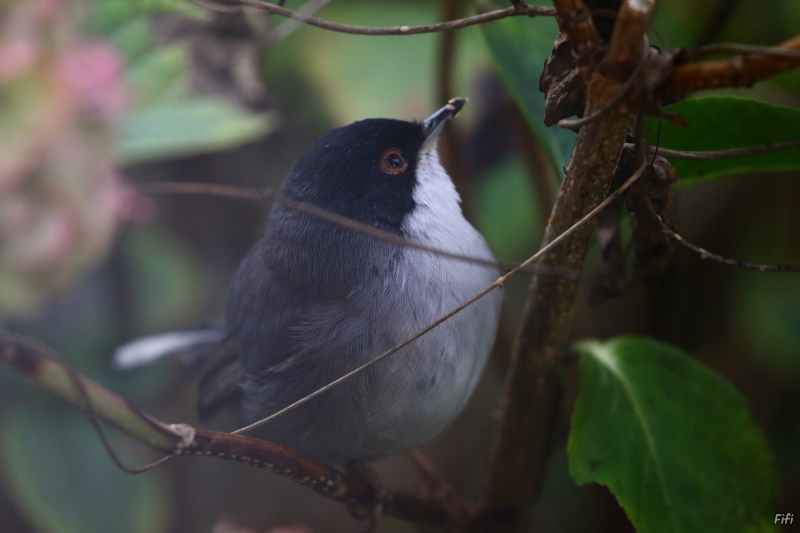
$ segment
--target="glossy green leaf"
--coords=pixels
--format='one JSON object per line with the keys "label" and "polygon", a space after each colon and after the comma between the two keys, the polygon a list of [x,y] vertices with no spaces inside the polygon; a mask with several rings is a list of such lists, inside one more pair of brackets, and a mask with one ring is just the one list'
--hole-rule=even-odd
{"label": "glossy green leaf", "polygon": [[[681,127],[661,118],[660,146],[671,149],[684,150],[719,150],[754,146],[800,138],[800,111],[784,107],[766,104],[756,100],[726,96],[707,96],[687,99],[664,109],[669,112],[678,114],[689,124],[689,128]],[[726,159],[704,160],[691,160],[668,158],[681,176],[683,186],[719,177],[748,172],[762,172],[800,169],[800,148],[792,148],[756,155]],[[656,143],[658,119],[648,118],[648,137],[651,143]]]}
{"label": "glossy green leaf", "polygon": [[123,119],[120,129],[120,157],[125,164],[139,163],[159,159],[227,149],[259,138],[273,130],[277,122],[269,113],[255,114],[246,112],[227,100],[220,98],[194,98],[151,106],[133,111]]}
{"label": "glossy green leaf", "polygon": [[731,384],[677,349],[646,338],[622,337],[608,342],[586,341],[577,346],[583,357],[580,368],[580,394],[574,411],[568,449],[571,473],[578,483],[597,482],[608,486],[623,507],[639,533],[744,532],[773,530],[776,487],[772,455],[761,433],[750,417],[746,401]]}
{"label": "glossy green leaf", "polygon": [[169,500],[163,476],[157,471],[136,477],[120,471],[110,460],[85,416],[72,408],[48,402],[15,410],[4,417],[0,433],[0,463],[2,467],[4,485],[19,510],[39,533],[157,533],[167,530]]}
{"label": "glossy green leaf", "polygon": [[542,73],[545,60],[549,57],[558,31],[557,26],[551,19],[539,18],[511,17],[480,26],[495,62],[497,70],[507,87],[522,109],[534,133],[538,138],[551,165],[558,176],[563,176],[563,169],[571,154],[576,137],[572,131],[555,126],[547,128],[543,121],[545,106],[544,94],[539,91],[539,80]]}

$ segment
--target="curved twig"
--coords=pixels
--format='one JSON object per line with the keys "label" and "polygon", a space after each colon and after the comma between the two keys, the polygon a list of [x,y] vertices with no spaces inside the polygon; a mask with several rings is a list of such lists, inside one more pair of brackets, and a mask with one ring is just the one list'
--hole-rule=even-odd
{"label": "curved twig", "polygon": [[199,429],[183,424],[168,425],[135,407],[124,399],[95,382],[78,374],[50,347],[23,335],[0,332],[0,363],[4,363],[25,375],[46,390],[100,419],[115,426],[125,433],[155,450],[170,454],[158,463],[183,455],[198,455],[231,460],[264,469],[293,480],[324,496],[352,506],[371,509],[379,497],[383,512],[387,515],[431,527],[444,527],[448,521],[448,512],[438,500],[391,492],[376,494],[371,484],[357,476],[349,475],[324,464],[309,459],[289,449],[255,438]]}
{"label": "curved twig", "polygon": [[741,268],[765,272],[800,272],[800,265],[776,265],[752,263],[740,261],[712,253],[685,240],[671,229],[656,212],[647,195],[643,195],[645,202],[651,214],[656,220],[664,233],[668,235],[685,248],[699,255],[701,259],[707,259],[724,264]]}
{"label": "curved twig", "polygon": [[319,28],[337,32],[362,35],[408,35],[453,30],[514,16],[526,16],[530,17],[541,16],[554,17],[556,13],[554,8],[542,6],[532,6],[522,3],[505,8],[460,19],[433,24],[412,26],[378,27],[369,27],[338,23],[318,18],[285,8],[281,6],[261,0],[237,0],[237,5],[219,4],[210,0],[194,0],[210,9],[219,9],[227,12],[240,6],[249,7],[290,18]]}

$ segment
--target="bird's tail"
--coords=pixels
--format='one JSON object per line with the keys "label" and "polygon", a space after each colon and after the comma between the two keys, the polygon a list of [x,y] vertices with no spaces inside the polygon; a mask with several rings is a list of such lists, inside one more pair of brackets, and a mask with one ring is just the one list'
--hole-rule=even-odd
{"label": "bird's tail", "polygon": [[201,329],[169,332],[140,338],[119,347],[115,350],[113,361],[116,368],[125,370],[145,365],[168,356],[182,356],[187,359],[188,366],[194,366],[198,359],[204,359],[204,355],[212,351],[226,339],[226,330],[222,328],[205,328]]}

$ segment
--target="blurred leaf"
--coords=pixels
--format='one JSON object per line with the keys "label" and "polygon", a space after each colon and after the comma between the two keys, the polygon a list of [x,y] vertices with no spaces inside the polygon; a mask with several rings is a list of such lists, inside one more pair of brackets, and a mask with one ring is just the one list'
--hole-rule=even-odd
{"label": "blurred leaf", "polygon": [[534,201],[534,192],[529,178],[521,160],[516,157],[505,159],[487,170],[484,178],[477,182],[474,196],[475,206],[475,224],[487,241],[495,256],[506,259],[525,259],[541,240],[542,216],[536,209],[538,203]]}
{"label": "blurred leaf", "polygon": [[127,78],[135,93],[136,102],[139,109],[160,104],[182,98],[189,99],[188,81],[189,73],[188,59],[189,55],[188,46],[184,43],[177,43],[171,45],[160,47],[142,57],[130,65]]}
{"label": "blurred leaf", "polygon": [[[344,124],[370,117],[424,118],[443,103],[433,102],[436,35],[431,34],[415,35],[405,37],[348,35],[322,31],[315,28],[302,27],[292,37],[302,40],[301,48],[295,58],[300,57],[306,67],[305,73],[317,87],[319,97],[327,106],[337,124]],[[325,8],[318,16],[357,25],[378,26],[414,25],[434,22],[438,12],[434,4],[383,2],[335,2]],[[364,68],[368,65],[382,68]]]}
{"label": "blurred leaf", "polygon": [[[408,119],[424,119],[445,103],[433,100],[436,94],[438,34],[424,34],[401,37],[348,35],[304,27],[274,49],[274,54],[283,54],[290,46],[297,46],[297,53],[287,58],[296,63],[298,57],[302,58],[303,73],[315,85],[318,97],[326,106],[336,124],[344,124],[370,117],[390,117]],[[387,26],[426,24],[436,22],[440,14],[437,5],[431,2],[355,1],[338,0],[326,7],[318,16],[357,25]],[[454,96],[471,96],[477,80],[488,60],[478,29],[466,28],[458,32],[453,78]],[[466,106],[459,120],[459,125],[468,122],[476,106]]]}
{"label": "blurred leaf", "polygon": [[149,19],[145,16],[142,16],[131,19],[107,35],[114,43],[119,51],[123,53],[129,63],[134,62],[140,59],[146,54],[154,49],[155,44]]}
{"label": "blurred leaf", "polygon": [[[707,96],[688,99],[664,109],[669,112],[679,114],[689,125],[689,129],[675,125],[666,120],[661,120],[660,146],[671,149],[684,150],[718,150],[754,146],[800,138],[800,111],[778,106],[769,105],[755,100],[728,96]],[[791,148],[752,156],[711,160],[692,160],[668,158],[680,175],[684,186],[707,180],[744,172],[762,172],[800,169],[800,148]],[[650,117],[647,122],[649,142],[656,144],[658,119]]]}
{"label": "blurred leaf", "polygon": [[574,132],[556,126],[550,127],[545,126],[543,119],[545,111],[545,98],[538,88],[545,61],[550,55],[558,30],[553,21],[541,18],[512,17],[482,25],[481,27],[501,78],[522,109],[534,133],[539,140],[556,175],[563,176],[563,168],[573,149],[576,136]]}
{"label": "blurred leaf", "polygon": [[29,405],[9,413],[0,429],[0,459],[3,465],[4,483],[19,509],[39,533],[155,533],[166,530],[170,497],[165,489],[163,476],[156,472],[136,477],[120,471],[110,460],[85,416],[67,407],[49,404],[45,405]]}
{"label": "blurred leaf", "polygon": [[800,278],[773,273],[754,273],[742,277],[742,282],[736,294],[737,311],[740,327],[736,330],[741,333],[752,347],[752,353],[764,362],[768,362],[781,373],[800,371]]}
{"label": "blurred leaf", "polygon": [[597,482],[608,486],[615,495],[639,533],[668,532],[743,532],[773,530],[776,487],[772,455],[760,431],[751,420],[746,400],[725,380],[675,348],[643,337],[622,337],[605,343],[587,340],[576,347],[583,355],[580,368],[580,393],[574,412],[568,446],[571,473],[578,483]]}
{"label": "blurred leaf", "polygon": [[180,13],[196,17],[209,16],[209,10],[186,0],[128,0],[124,1],[114,0],[92,0],[88,29],[93,32],[106,34],[135,18],[140,16],[161,13]]}
{"label": "blurred leaf", "polygon": [[185,325],[187,320],[202,319],[203,315],[198,317],[191,311],[198,310],[203,314],[206,307],[203,300],[206,293],[204,280],[198,268],[199,259],[191,256],[184,244],[173,238],[164,231],[152,229],[137,229],[127,232],[124,252],[131,269],[132,285],[132,293],[135,299],[134,303],[136,328],[143,333],[164,330]]}
{"label": "blurred leaf", "polygon": [[120,127],[120,158],[125,165],[173,157],[227,149],[260,138],[273,130],[277,122],[270,113],[255,114],[246,112],[227,100],[220,98],[195,98],[156,105],[132,111],[124,119]]}

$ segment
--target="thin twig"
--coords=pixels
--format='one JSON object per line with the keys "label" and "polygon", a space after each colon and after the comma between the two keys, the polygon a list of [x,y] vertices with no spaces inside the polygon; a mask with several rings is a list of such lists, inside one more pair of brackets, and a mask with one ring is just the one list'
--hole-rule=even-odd
{"label": "thin twig", "polygon": [[[152,182],[137,185],[137,189],[144,194],[187,194],[208,195],[264,202],[273,201],[282,205],[390,243],[469,263],[506,270],[520,267],[521,263],[506,261],[494,261],[450,252],[413,242],[393,234],[303,202],[298,202],[279,195],[269,189],[257,189],[219,184],[188,182]],[[603,267],[599,270],[588,272],[559,269],[537,265],[530,265],[522,268],[526,272],[565,277],[572,279],[590,279],[602,274],[607,267]]]}
{"label": "thin twig", "polygon": [[408,345],[447,320],[465,309],[497,288],[503,287],[507,280],[538,259],[552,248],[564,240],[579,228],[594,217],[599,211],[615,199],[639,178],[647,166],[643,164],[624,184],[573,225],[551,241],[520,265],[499,278],[492,284],[459,306],[404,341],[370,361],[360,366],[295,402],[271,415],[233,432],[233,434],[240,434],[259,427],[289,411],[294,409],[346,381]]}
{"label": "thin twig", "polygon": [[[541,6],[529,6],[523,3],[506,8],[476,15],[470,17],[433,24],[413,26],[369,27],[338,23],[314,17],[267,2],[260,0],[237,0],[239,6],[245,6],[284,16],[313,26],[332,31],[351,34],[366,35],[408,35],[453,30],[515,16],[526,16],[530,17],[541,16],[553,17],[556,13],[553,8]],[[202,3],[202,5],[211,9],[223,9],[227,11],[231,9],[231,4],[220,4],[207,0],[194,0]]]}
{"label": "thin twig", "polygon": [[736,53],[743,54],[758,53],[782,57],[796,58],[800,59],[800,50],[782,49],[768,46],[752,45],[733,43],[715,43],[698,48],[690,52],[689,59],[693,60],[703,56],[719,53]]}
{"label": "thin twig", "polygon": [[662,231],[671,237],[682,246],[699,255],[701,259],[709,259],[713,261],[732,266],[764,272],[800,272],[800,265],[778,265],[762,264],[739,261],[716,254],[710,252],[687,241],[668,226],[658,214],[655,210],[647,195],[643,195],[645,202],[651,214],[656,220],[661,227]]}
{"label": "thin twig", "polygon": [[[666,149],[667,148],[649,146],[648,149],[651,153],[657,150],[659,155],[669,158],[693,160],[707,160],[733,158],[761,154],[784,149],[800,147],[800,138],[786,141],[771,143],[766,143],[761,145],[738,148],[720,150],[698,151],[690,151]],[[633,143],[626,143],[625,149],[633,149]]]}

